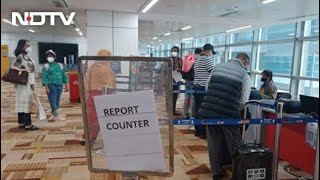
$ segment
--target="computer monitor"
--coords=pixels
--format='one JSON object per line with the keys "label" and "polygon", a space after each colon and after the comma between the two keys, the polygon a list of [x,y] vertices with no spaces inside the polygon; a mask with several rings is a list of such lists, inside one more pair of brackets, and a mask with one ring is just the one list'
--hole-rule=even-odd
{"label": "computer monitor", "polygon": [[319,115],[319,98],[309,96],[301,95],[300,96],[301,105],[302,111],[303,113],[307,113],[308,114],[313,113],[317,115],[318,117]]}

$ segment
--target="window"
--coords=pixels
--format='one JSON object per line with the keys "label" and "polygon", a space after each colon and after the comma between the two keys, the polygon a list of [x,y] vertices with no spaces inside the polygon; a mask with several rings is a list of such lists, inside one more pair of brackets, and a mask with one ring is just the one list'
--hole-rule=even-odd
{"label": "window", "polygon": [[314,78],[319,78],[319,41],[304,41],[303,44],[302,60],[301,65],[301,72],[300,76]]}
{"label": "window", "polygon": [[185,49],[192,48],[192,44],[193,46],[192,41],[184,41],[186,42],[182,43],[182,48]]}
{"label": "window", "polygon": [[196,39],[195,43],[195,47],[201,47],[202,48],[206,43],[206,38],[200,38]]}
{"label": "window", "polygon": [[319,36],[319,20],[308,20],[310,21],[305,21],[305,25],[304,36]]}
{"label": "window", "polygon": [[225,62],[225,48],[223,47],[218,47],[220,48],[215,48],[216,55],[215,53],[214,57],[213,55],[214,65],[219,64],[222,62]]}
{"label": "window", "polygon": [[[290,78],[277,77],[273,77],[273,81],[275,84],[277,88],[277,91],[280,92],[287,92],[287,94],[290,90],[290,82],[291,82]],[[257,89],[260,89],[261,84],[262,86],[261,78],[262,76],[261,75],[257,75],[256,78],[255,87],[256,85]]]}
{"label": "window", "polygon": [[215,35],[211,37],[209,42],[214,46],[217,45],[224,45],[225,43],[225,35],[223,34],[219,35]]}
{"label": "window", "polygon": [[252,42],[253,40],[253,31],[251,30],[252,31],[240,32],[231,34],[231,44],[244,43]]}
{"label": "window", "polygon": [[287,25],[284,25],[271,27],[261,28],[260,31],[259,40],[262,41],[275,40],[279,39],[283,39],[294,38],[295,36],[296,27],[295,24],[291,24]]}
{"label": "window", "polygon": [[250,58],[251,60],[252,54],[252,46],[250,45],[248,46],[242,46],[230,47],[230,52],[229,56],[230,60],[232,58],[236,58],[237,54],[240,53],[246,53]]}
{"label": "window", "polygon": [[292,66],[293,52],[293,47],[294,43],[282,43],[280,44],[269,44],[259,45],[258,52],[258,61],[259,67],[258,65],[258,70],[262,71],[266,69],[270,70],[275,74],[291,75]]}
{"label": "window", "polygon": [[310,96],[319,97],[319,81],[302,80],[300,80],[299,83],[299,94]]}

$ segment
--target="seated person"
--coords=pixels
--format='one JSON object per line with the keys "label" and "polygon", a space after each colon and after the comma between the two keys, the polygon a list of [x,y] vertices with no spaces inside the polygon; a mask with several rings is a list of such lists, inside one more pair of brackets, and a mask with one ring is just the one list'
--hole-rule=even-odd
{"label": "seated person", "polygon": [[262,76],[261,80],[263,83],[260,88],[260,92],[262,99],[265,99],[276,100],[277,94],[277,89],[272,79],[273,75],[272,71],[268,70],[264,70],[261,74]]}

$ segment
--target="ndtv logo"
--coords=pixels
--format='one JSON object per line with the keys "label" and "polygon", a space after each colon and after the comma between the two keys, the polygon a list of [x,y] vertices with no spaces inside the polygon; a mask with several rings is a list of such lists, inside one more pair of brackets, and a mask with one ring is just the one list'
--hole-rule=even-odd
{"label": "ndtv logo", "polygon": [[[72,22],[75,15],[75,12],[71,12],[70,16],[67,19],[65,16],[62,12],[24,12],[24,20],[22,16],[19,12],[12,12],[12,25],[18,25],[17,22],[17,18],[21,25],[29,25],[38,26],[43,25],[45,24],[46,16],[49,16],[50,18],[50,25],[55,25],[55,20],[56,16],[60,17],[64,25],[70,25]],[[39,22],[35,22],[34,19],[35,16],[37,16],[41,17]]]}

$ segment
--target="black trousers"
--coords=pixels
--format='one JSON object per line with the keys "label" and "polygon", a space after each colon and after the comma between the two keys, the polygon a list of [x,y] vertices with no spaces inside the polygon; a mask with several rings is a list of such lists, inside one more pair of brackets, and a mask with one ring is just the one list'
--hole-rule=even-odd
{"label": "black trousers", "polygon": [[20,125],[25,124],[27,126],[31,125],[31,114],[29,113],[18,113],[18,122]]}
{"label": "black trousers", "polygon": [[[176,111],[176,105],[178,97],[178,93],[173,93],[173,110],[174,114]],[[173,85],[173,91],[178,90],[179,90],[179,86],[177,85]],[[175,79],[174,81],[173,79],[173,83],[176,83]]]}
{"label": "black trousers", "polygon": [[238,126],[209,126],[211,125],[207,126],[207,133],[209,157],[211,169],[213,176],[221,174],[223,171],[223,166],[229,164],[231,164],[231,160],[234,155],[241,145],[241,128]]}
{"label": "black trousers", "polygon": [[[199,118],[198,111],[200,109],[201,103],[202,103],[205,96],[205,94],[201,93],[202,94],[196,93],[193,94],[195,98],[195,118],[197,119]],[[206,135],[206,126],[204,125],[195,125],[195,136],[204,137],[205,139]],[[195,85],[193,89],[194,90],[205,90],[205,87],[199,85]]]}

